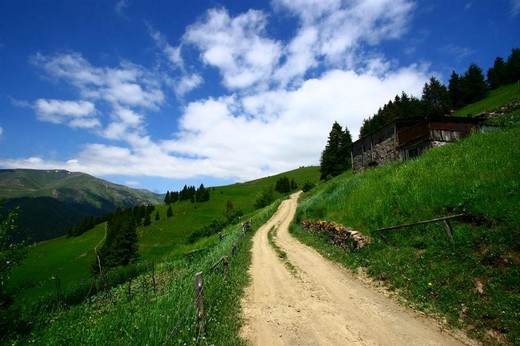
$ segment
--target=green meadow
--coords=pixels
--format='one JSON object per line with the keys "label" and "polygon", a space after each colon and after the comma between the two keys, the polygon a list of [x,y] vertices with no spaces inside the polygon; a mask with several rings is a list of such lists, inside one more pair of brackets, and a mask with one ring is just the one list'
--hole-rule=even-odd
{"label": "green meadow", "polygon": [[[140,261],[144,263],[154,261],[158,262],[180,258],[188,251],[206,246],[207,239],[203,239],[194,244],[187,244],[186,239],[192,232],[216,219],[222,218],[226,203],[230,201],[246,215],[254,211],[254,202],[263,189],[273,187],[278,179],[283,176],[293,179],[301,186],[307,181],[318,182],[319,176],[319,167],[305,167],[281,174],[249,182],[217,187],[210,187],[210,201],[202,203],[180,202],[171,204],[174,217],[166,218],[167,205],[156,205],[161,220],[155,221],[155,210],[151,216],[152,224],[146,227],[138,227]],[[79,281],[88,280],[91,276],[91,266],[95,258],[94,248],[104,237],[105,223],[100,225],[78,237],[63,237],[39,243],[30,247],[28,258],[13,273],[10,285],[11,289],[17,292],[17,301],[27,302],[56,293],[56,283],[54,278],[58,277],[61,283],[61,289],[65,292],[75,287]],[[274,198],[281,198],[282,194],[276,193]]]}

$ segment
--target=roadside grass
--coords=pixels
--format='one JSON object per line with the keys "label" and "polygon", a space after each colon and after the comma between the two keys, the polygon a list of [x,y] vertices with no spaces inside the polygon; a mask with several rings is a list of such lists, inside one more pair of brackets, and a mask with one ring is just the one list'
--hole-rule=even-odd
{"label": "roadside grass", "polygon": [[295,266],[289,260],[286,252],[282,250],[276,242],[277,232],[278,230],[276,226],[272,226],[268,233],[267,232],[268,241],[271,246],[275,251],[280,259],[284,264],[287,269],[294,275],[296,276],[298,272]]}
{"label": "roadside grass", "polygon": [[[207,244],[207,250],[191,258],[168,260],[157,265],[154,271],[155,291],[153,287],[152,272],[148,271],[126,283],[112,288],[106,293],[102,293],[81,304],[70,307],[60,306],[48,314],[43,314],[36,319],[30,334],[5,341],[13,345],[38,344],[44,345],[55,344],[66,344],[73,345],[96,344],[124,345],[135,344],[162,345],[176,345],[193,344],[210,345],[214,344],[241,345],[245,343],[239,337],[239,331],[243,322],[239,316],[241,296],[250,279],[247,272],[251,259],[251,238],[254,233],[277,209],[279,202],[247,216],[252,219],[252,228],[238,244],[240,228],[238,224],[228,229],[229,234],[221,242],[214,235],[212,244]],[[205,322],[205,332],[200,332],[197,324],[194,300],[194,274],[203,271],[204,288]],[[225,278],[219,265],[214,272],[209,269],[224,255],[229,256],[229,276]],[[232,248],[236,243],[239,247],[235,257],[231,256]]]}
{"label": "roadside grass", "polygon": [[[345,175],[320,186],[303,199],[297,211],[296,223],[309,219],[331,220],[357,229],[373,238],[373,244],[352,253],[344,252],[307,233],[296,225],[290,229],[299,238],[354,270],[363,266],[371,277],[381,281],[389,288],[399,293],[417,308],[442,317],[449,325],[466,329],[470,335],[490,344],[499,343],[520,344],[520,145],[520,127],[489,133],[476,133],[463,141],[431,150],[416,160],[392,164],[355,175]],[[378,228],[433,218],[465,212],[466,217],[451,221],[455,236],[452,243],[441,223],[422,225],[378,233]]]}
{"label": "roadside grass", "polygon": [[[211,198],[209,202],[201,203],[181,202],[171,204],[173,211],[173,217],[167,218],[166,213],[168,206],[163,204],[154,206],[160,215],[160,220],[154,221],[155,211],[151,214],[152,224],[146,227],[138,227],[140,262],[144,264],[154,262],[170,261],[183,258],[185,252],[206,246],[214,240],[216,236],[200,240],[194,244],[187,244],[186,239],[194,231],[216,219],[222,218],[227,201],[231,201],[236,208],[240,208],[245,215],[255,211],[254,204],[257,196],[266,186],[273,186],[282,175],[296,181],[301,186],[307,181],[315,182],[319,181],[319,167],[304,167],[295,170],[245,183],[239,183],[218,187],[209,187]],[[104,223],[78,237],[61,237],[30,246],[28,258],[13,271],[9,286],[10,290],[16,293],[16,302],[22,305],[30,304],[34,301],[56,293],[56,282],[51,277],[59,277],[63,294],[75,289],[84,281],[89,281],[91,274],[90,269],[95,257],[94,248],[104,236]],[[282,198],[282,194],[276,193],[274,198]]]}

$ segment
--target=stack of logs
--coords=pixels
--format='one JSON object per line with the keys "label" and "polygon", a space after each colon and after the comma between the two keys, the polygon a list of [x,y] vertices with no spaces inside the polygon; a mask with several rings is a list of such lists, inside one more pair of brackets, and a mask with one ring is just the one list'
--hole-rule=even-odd
{"label": "stack of logs", "polygon": [[327,234],[332,242],[334,244],[344,249],[353,251],[362,248],[370,243],[371,241],[370,237],[352,229],[336,223],[335,222],[321,221],[304,220],[301,224],[303,228],[307,230],[310,233]]}

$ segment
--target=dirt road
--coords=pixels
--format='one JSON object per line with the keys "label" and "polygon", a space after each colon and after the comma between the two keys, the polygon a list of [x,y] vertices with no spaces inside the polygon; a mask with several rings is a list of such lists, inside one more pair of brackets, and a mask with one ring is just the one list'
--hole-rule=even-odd
{"label": "dirt road", "polygon": [[[242,305],[246,324],[240,334],[252,345],[447,345],[460,345],[464,344],[439,328],[435,324],[412,311],[407,310],[384,295],[355,279],[350,272],[326,260],[314,250],[294,239],[288,232],[288,226],[293,219],[299,194],[295,194],[288,200],[284,201],[274,216],[258,230],[253,239],[253,255],[251,268],[252,284],[247,290]],[[276,242],[281,249],[287,253],[287,259],[296,269],[296,275],[289,270],[268,241],[268,233],[274,225],[277,233]]]}

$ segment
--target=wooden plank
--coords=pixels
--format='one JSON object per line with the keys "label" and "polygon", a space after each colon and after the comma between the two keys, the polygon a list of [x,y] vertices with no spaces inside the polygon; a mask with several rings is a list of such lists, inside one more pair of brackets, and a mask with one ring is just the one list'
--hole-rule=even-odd
{"label": "wooden plank", "polygon": [[401,228],[409,227],[422,224],[426,224],[431,223],[443,221],[458,218],[463,216],[466,214],[455,214],[457,215],[453,215],[434,219],[415,222],[413,223],[404,224],[393,226],[376,229],[375,231],[384,231],[396,229]]}

